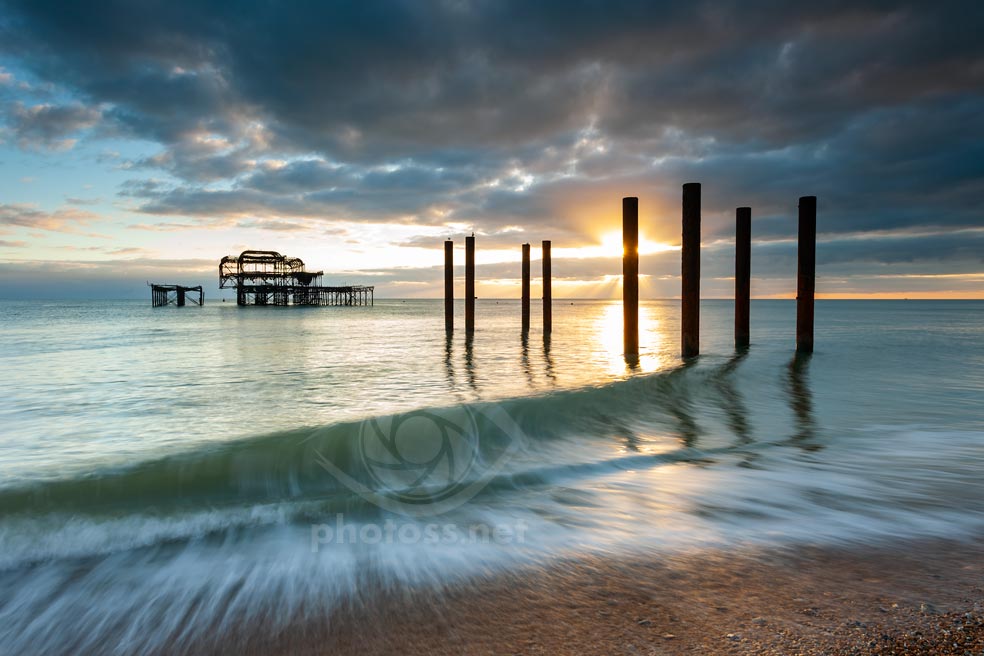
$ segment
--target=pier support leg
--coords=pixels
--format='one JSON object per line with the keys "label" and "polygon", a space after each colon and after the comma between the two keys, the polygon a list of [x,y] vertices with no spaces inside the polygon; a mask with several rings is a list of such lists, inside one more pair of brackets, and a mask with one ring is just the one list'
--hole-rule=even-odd
{"label": "pier support leg", "polygon": [[798,353],[812,353],[814,349],[814,316],[816,241],[816,196],[804,196],[799,199],[798,215],[798,256],[796,349]]}
{"label": "pier support leg", "polygon": [[179,307],[184,307],[186,303],[185,298],[185,289],[181,287],[176,287],[176,305]]}
{"label": "pier support leg", "polygon": [[475,326],[475,237],[472,235],[466,238],[465,291],[465,313],[466,333],[473,333]]}
{"label": "pier support leg", "polygon": [[683,185],[682,213],[682,308],[681,316],[682,334],[682,357],[693,357],[699,355],[699,314],[700,292],[700,233],[701,211],[701,185],[697,183],[688,183]]}
{"label": "pier support leg", "polygon": [[551,278],[552,274],[551,251],[551,241],[545,239],[542,243],[542,274],[543,296],[543,331],[544,335],[549,335],[552,331],[552,289]]}
{"label": "pier support leg", "polygon": [[735,274],[735,347],[740,350],[747,348],[750,343],[750,268],[751,246],[751,208],[741,207],[736,209],[736,243]]}
{"label": "pier support leg", "polygon": [[522,245],[522,290],[521,294],[522,300],[522,332],[524,335],[528,334],[530,327],[530,244],[526,243]]}
{"label": "pier support leg", "polygon": [[638,300],[639,295],[638,278],[638,197],[624,197],[623,202],[623,296],[624,343],[624,354],[628,356],[638,354],[639,347],[638,334]]}
{"label": "pier support leg", "polygon": [[444,289],[444,296],[445,328],[447,333],[453,332],[453,324],[454,304],[453,300],[454,290],[453,249],[453,241],[448,240],[444,242],[445,291]]}

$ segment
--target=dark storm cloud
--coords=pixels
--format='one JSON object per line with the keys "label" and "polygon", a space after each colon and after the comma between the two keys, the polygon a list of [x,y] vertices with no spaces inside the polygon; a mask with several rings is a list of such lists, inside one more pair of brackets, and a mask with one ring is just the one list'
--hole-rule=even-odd
{"label": "dark storm cloud", "polygon": [[492,237],[515,225],[574,244],[598,236],[591,198],[637,194],[667,224],[648,231],[663,240],[676,240],[680,183],[704,181],[705,233],[708,242],[730,238],[735,205],[753,205],[756,238],[783,243],[794,231],[797,196],[815,193],[820,199],[820,232],[846,263],[901,262],[913,255],[978,264],[973,252],[946,232],[983,225],[984,196],[984,3],[972,1],[917,2],[625,1],[540,2],[483,0],[250,3],[121,0],[85,6],[47,0],[1,0],[0,49],[38,77],[68,90],[80,101],[33,121],[8,117],[8,130],[41,143],[54,143],[98,118],[100,131],[156,141],[160,154],[129,163],[135,173],[168,174],[166,182],[135,181],[123,190],[143,212],[209,221],[338,219],[472,225]]}
{"label": "dark storm cloud", "polygon": [[[924,3],[848,2],[816,3],[730,2],[382,2],[338,3],[108,2],[95,7],[33,0],[7,3],[13,11],[7,21],[9,48],[26,49],[38,70],[63,81],[71,71],[81,89],[120,104],[120,118],[145,131],[155,121],[182,125],[188,119],[222,122],[228,109],[254,109],[280,119],[282,133],[321,137],[321,144],[350,141],[353,129],[367,141],[386,139],[409,145],[522,142],[582,127],[586,115],[603,112],[603,124],[634,135],[668,125],[708,132],[737,132],[745,139],[767,134],[787,138],[820,131],[853,109],[973,88],[981,80],[976,30],[983,10],[975,2]],[[385,143],[387,157],[398,143]]]}
{"label": "dark storm cloud", "polygon": [[382,193],[400,192],[406,194],[421,192],[431,194],[452,192],[476,184],[480,179],[475,171],[465,167],[449,169],[423,166],[410,162],[398,162],[384,168],[367,168],[329,162],[319,159],[306,159],[292,162],[281,167],[269,168],[251,174],[242,181],[242,187],[275,194],[286,194],[304,192],[314,189],[357,188],[376,190]]}

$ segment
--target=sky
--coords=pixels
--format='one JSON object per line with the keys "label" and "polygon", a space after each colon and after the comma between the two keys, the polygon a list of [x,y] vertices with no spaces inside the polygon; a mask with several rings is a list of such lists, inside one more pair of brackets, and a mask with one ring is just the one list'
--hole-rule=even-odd
{"label": "sky", "polygon": [[818,295],[829,297],[984,298],[984,3],[977,0],[924,2],[632,1],[429,0],[334,2],[112,0],[96,3],[0,0],[0,298],[149,298],[146,281],[203,285],[214,299],[219,258],[253,247],[301,257],[330,284],[374,284],[380,297],[439,297],[443,292],[443,240],[455,239],[460,265],[465,234],[477,234],[479,297],[519,297],[520,244],[552,240],[555,297],[616,298],[619,294],[621,197],[639,196],[643,298],[679,297],[681,184],[702,182],[702,295],[723,298],[733,296],[735,207],[753,207],[752,296],[788,298],[795,296],[797,198],[818,196]]}

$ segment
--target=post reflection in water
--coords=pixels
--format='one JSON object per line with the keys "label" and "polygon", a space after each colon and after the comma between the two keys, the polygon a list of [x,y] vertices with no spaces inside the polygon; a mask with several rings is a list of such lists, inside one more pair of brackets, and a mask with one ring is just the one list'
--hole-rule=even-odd
{"label": "post reflection in water", "polygon": [[796,430],[790,441],[811,452],[823,448],[816,442],[817,428],[813,410],[812,394],[808,380],[808,369],[813,354],[807,353],[797,353],[790,362],[788,368],[789,394],[791,408],[794,414],[795,426]]}
{"label": "post reflection in water", "polygon": [[662,353],[661,345],[662,339],[660,307],[647,303],[641,304],[639,308],[639,326],[640,342],[638,355],[624,353],[624,335],[623,308],[620,303],[611,303],[605,307],[594,327],[598,342],[602,346],[607,363],[608,373],[618,375],[654,372],[666,367],[668,363]]}
{"label": "post reflection in water", "polygon": [[545,371],[546,376],[552,385],[556,386],[556,377],[553,360],[550,352],[551,344],[551,338],[550,334],[545,334],[543,337],[543,355]]}
{"label": "post reflection in water", "polygon": [[714,382],[727,418],[728,426],[737,438],[737,444],[742,445],[751,443],[753,440],[748,419],[748,412],[741,394],[735,385],[733,374],[741,363],[748,355],[748,348],[741,348],[723,365],[719,368],[714,377]]}
{"label": "post reflection in water", "polygon": [[474,335],[468,332],[465,339],[465,369],[469,387],[476,392],[478,391],[474,360],[474,354],[473,350],[474,342]]}
{"label": "post reflection in water", "polygon": [[618,415],[599,410],[592,418],[593,423],[599,434],[613,438],[622,444],[627,452],[641,452],[643,441],[633,428]]}
{"label": "post reflection in water", "polygon": [[626,449],[632,452],[640,452],[641,440],[634,430],[633,430],[624,423],[616,420],[612,422],[612,427],[614,434],[622,440]]}
{"label": "post reflection in water", "polygon": [[535,383],[530,364],[529,353],[529,340],[527,331],[526,332],[521,333],[521,366],[527,379],[528,386],[531,390],[535,388]]}
{"label": "post reflection in water", "polygon": [[445,342],[445,368],[448,386],[452,393],[457,394],[458,392],[456,385],[453,357],[453,336],[451,332],[447,332]]}
{"label": "post reflection in water", "polygon": [[[624,354],[622,308],[619,302],[593,302],[572,312],[572,321],[551,334],[542,334],[542,352],[536,353],[540,346],[531,342],[534,337],[520,333],[518,345],[511,337],[502,341],[501,326],[511,325],[504,313],[493,318],[500,324],[493,324],[491,333],[464,335],[463,350],[449,338],[444,344],[443,352],[446,386],[468,394],[479,391],[483,394],[508,395],[517,393],[516,376],[523,377],[522,391],[574,386],[590,385],[599,380],[609,381],[665,370],[679,363],[678,353],[665,347],[672,337],[664,334],[673,324],[664,321],[665,312],[673,312],[659,303],[650,302],[640,306],[640,353],[634,356]],[[492,365],[494,370],[480,369]]]}
{"label": "post reflection in water", "polygon": [[[727,419],[727,425],[736,437],[735,446],[740,447],[754,442],[749,417],[749,413],[741,393],[735,383],[734,376],[736,370],[749,354],[749,348],[747,346],[738,348],[733,356],[723,365],[719,368],[714,377],[714,383]],[[744,467],[753,467],[756,460],[762,455],[756,451],[748,451],[738,465]]]}
{"label": "post reflection in water", "polygon": [[695,446],[701,432],[695,417],[693,394],[690,388],[692,377],[688,377],[688,370],[695,366],[698,358],[686,358],[681,365],[659,378],[656,388],[660,395],[660,401],[667,412],[675,420],[678,436],[683,445],[687,447]]}

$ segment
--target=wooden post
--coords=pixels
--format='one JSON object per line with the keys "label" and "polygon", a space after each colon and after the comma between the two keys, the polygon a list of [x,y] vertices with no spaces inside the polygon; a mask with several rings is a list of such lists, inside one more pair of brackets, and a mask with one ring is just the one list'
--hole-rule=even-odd
{"label": "wooden post", "polygon": [[796,340],[798,353],[812,353],[814,349],[814,315],[816,244],[816,196],[804,196],[799,199],[798,215],[798,267],[797,290],[797,317]]}
{"label": "wooden post", "polygon": [[699,313],[700,291],[700,253],[701,185],[697,183],[685,183],[683,187],[682,212],[682,311],[681,315],[682,335],[682,357],[693,357],[699,355]]}
{"label": "wooden post", "polygon": [[638,197],[624,197],[622,206],[623,216],[623,284],[624,355],[632,355],[637,354],[639,349],[638,334],[638,298],[639,294],[638,279]]}
{"label": "wooden post", "polygon": [[465,292],[465,313],[466,333],[473,333],[475,325],[475,238],[473,233],[471,236],[466,237]]}
{"label": "wooden post", "polygon": [[530,244],[525,242],[522,246],[522,332],[524,335],[528,334],[530,327]]}
{"label": "wooden post", "polygon": [[551,278],[552,274],[551,255],[551,241],[545,239],[542,243],[542,274],[543,296],[543,331],[544,335],[549,335],[552,331],[552,295]]}
{"label": "wooden post", "polygon": [[737,349],[743,349],[748,347],[750,343],[750,273],[751,241],[751,208],[741,207],[736,209],[735,309],[735,345]]}
{"label": "wooden post", "polygon": [[444,299],[445,321],[446,332],[449,333],[453,332],[454,316],[454,301],[453,303],[454,289],[453,252],[453,240],[445,240],[444,246],[445,286]]}
{"label": "wooden post", "polygon": [[178,286],[176,288],[176,305],[179,307],[184,307],[186,303],[185,300],[185,288]]}

